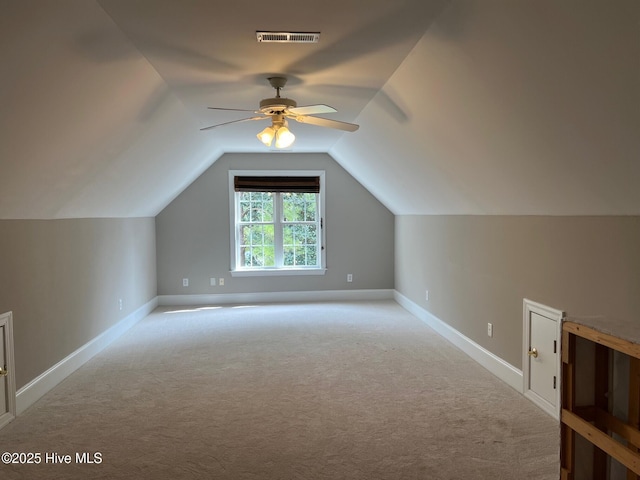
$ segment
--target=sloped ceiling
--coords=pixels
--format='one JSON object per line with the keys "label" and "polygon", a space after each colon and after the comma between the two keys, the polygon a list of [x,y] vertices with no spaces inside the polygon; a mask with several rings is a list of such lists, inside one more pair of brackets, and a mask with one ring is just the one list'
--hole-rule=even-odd
{"label": "sloped ceiling", "polygon": [[0,55],[3,67],[0,84],[0,218],[113,217],[152,215],[166,204],[167,198],[188,185],[194,172],[202,171],[222,152],[213,139],[199,136],[198,125],[157,73],[95,1],[61,1],[3,1],[0,5]]}
{"label": "sloped ceiling", "polygon": [[[329,152],[396,214],[443,214],[640,215],[640,1],[617,0],[613,2],[552,1],[520,2],[455,1],[431,26],[419,43],[357,120],[362,125],[358,137],[344,136]],[[386,107],[386,98],[392,99],[402,112]]]}
{"label": "sloped ceiling", "polygon": [[[297,137],[294,152],[328,152],[396,214],[640,214],[640,4],[635,0],[596,2],[542,0],[537,2],[433,0],[326,0],[319,2],[238,0],[234,2],[203,0],[0,0],[0,188],[0,218],[54,218],[154,216],[224,152],[270,152],[254,138],[261,125],[251,121],[202,132],[204,126],[244,118],[244,113],[207,110],[207,106],[255,109],[260,99],[274,95],[265,78],[276,73],[290,78],[283,94],[303,104],[326,103],[338,109],[330,118],[362,124],[359,132],[348,133],[301,124],[291,125]],[[255,30],[322,31],[319,45],[257,44]]]}

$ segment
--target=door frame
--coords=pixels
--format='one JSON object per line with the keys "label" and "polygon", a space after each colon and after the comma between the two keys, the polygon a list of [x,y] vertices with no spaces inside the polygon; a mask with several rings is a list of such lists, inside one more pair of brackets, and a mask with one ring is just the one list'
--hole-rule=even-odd
{"label": "door frame", "polygon": [[15,371],[13,337],[13,316],[11,311],[0,315],[0,327],[4,327],[4,342],[5,356],[7,364],[8,375],[4,378],[6,382],[7,392],[7,412],[0,415],[0,428],[4,427],[16,417],[16,394]]}
{"label": "door frame", "polygon": [[[533,301],[525,298],[523,301],[523,349],[522,353],[523,363],[523,395],[548,413],[556,419],[560,419],[561,399],[561,337],[562,321],[564,317],[564,312]],[[554,405],[538,394],[529,388],[530,384],[530,368],[531,358],[528,354],[530,346],[531,320],[530,322],[532,312],[556,322],[556,349],[557,359],[555,368],[556,384],[556,390],[555,405]]]}

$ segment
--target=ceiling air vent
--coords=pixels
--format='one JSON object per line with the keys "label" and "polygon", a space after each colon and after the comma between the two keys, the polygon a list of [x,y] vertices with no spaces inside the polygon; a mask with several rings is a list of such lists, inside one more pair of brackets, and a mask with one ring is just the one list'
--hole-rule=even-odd
{"label": "ceiling air vent", "polygon": [[257,42],[293,43],[318,43],[320,35],[320,32],[278,32],[256,31]]}

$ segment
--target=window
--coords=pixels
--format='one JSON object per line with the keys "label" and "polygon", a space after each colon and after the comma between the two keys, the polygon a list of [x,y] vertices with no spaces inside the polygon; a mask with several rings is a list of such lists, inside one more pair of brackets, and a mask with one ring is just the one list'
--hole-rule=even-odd
{"label": "window", "polygon": [[230,171],[231,241],[231,275],[274,275],[323,274],[325,269],[324,254],[323,204],[324,172],[299,171],[291,172],[272,171],[264,172]]}

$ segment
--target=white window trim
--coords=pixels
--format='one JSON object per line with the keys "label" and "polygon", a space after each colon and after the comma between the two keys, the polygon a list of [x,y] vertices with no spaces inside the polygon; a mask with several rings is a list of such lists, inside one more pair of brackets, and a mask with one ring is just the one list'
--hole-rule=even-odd
{"label": "white window trim", "polygon": [[[324,275],[326,271],[325,196],[325,171],[319,170],[229,170],[229,214],[230,248],[230,273],[232,277],[287,276],[318,275]],[[322,224],[321,232],[320,267],[290,268],[237,269],[236,260],[236,252],[235,197],[234,176],[316,176],[320,178],[320,190],[319,213]]]}

